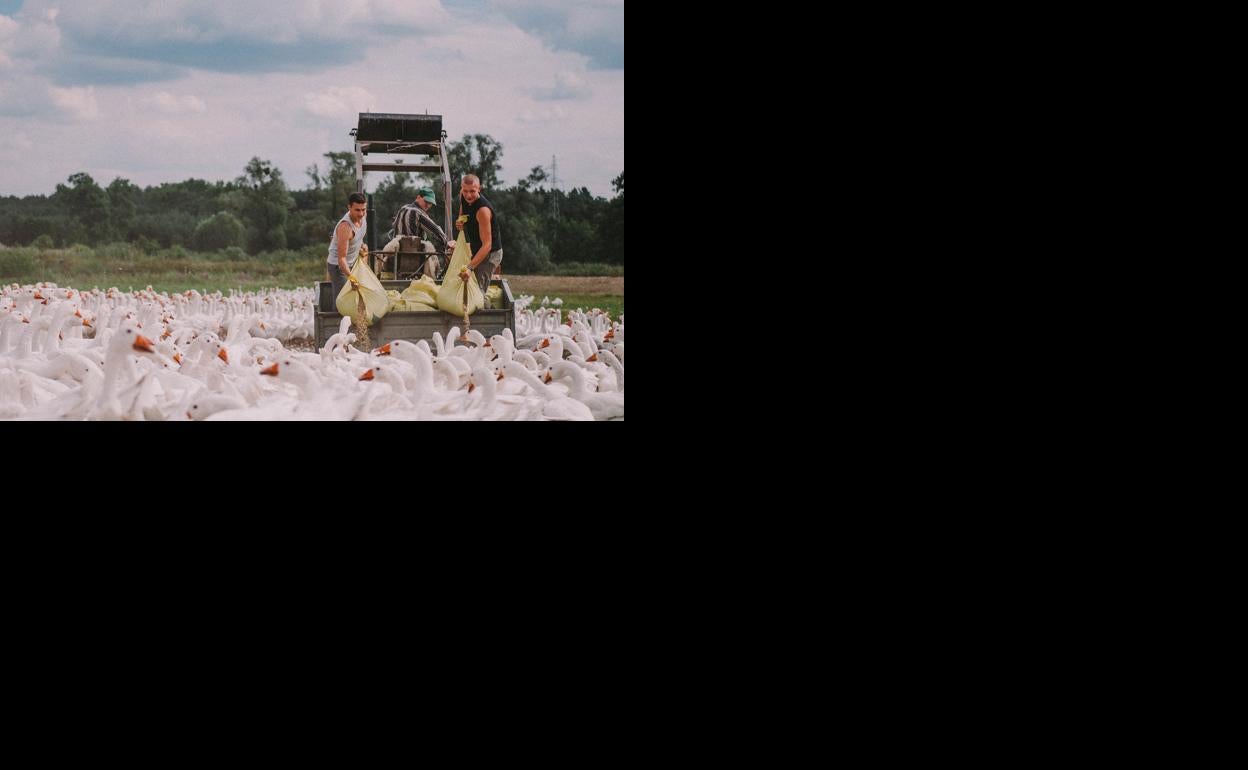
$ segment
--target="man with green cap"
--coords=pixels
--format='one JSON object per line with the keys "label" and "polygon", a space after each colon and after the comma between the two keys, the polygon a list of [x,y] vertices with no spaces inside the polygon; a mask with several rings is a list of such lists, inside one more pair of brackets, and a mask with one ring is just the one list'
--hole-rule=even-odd
{"label": "man with green cap", "polygon": [[435,278],[440,265],[437,257],[442,254],[449,255],[453,249],[453,243],[449,243],[446,234],[434,221],[428,213],[437,202],[432,188],[424,187],[417,190],[414,203],[403,206],[395,216],[392,226],[395,236],[415,236],[429,241],[434,247],[434,256],[427,260],[424,271]]}

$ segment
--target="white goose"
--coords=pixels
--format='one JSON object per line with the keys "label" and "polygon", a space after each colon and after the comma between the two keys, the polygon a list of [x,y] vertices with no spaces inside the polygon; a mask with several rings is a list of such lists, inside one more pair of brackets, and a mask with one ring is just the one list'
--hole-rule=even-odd
{"label": "white goose", "polygon": [[534,375],[514,360],[504,368],[505,377],[518,379],[528,385],[536,395],[543,399],[542,416],[548,420],[557,420],[592,421],[594,416],[587,406],[580,402],[559,394],[544,384]]}
{"label": "white goose", "polygon": [[569,378],[571,383],[569,396],[587,406],[597,421],[624,417],[624,397],[622,392],[590,392],[586,389],[584,373],[580,367],[573,363],[557,361],[552,364],[552,370],[556,375]]}

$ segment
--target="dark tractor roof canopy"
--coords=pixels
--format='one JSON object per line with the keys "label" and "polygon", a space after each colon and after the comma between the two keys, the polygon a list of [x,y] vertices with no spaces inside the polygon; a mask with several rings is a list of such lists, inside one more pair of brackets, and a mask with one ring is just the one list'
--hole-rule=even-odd
{"label": "dark tractor roof canopy", "polygon": [[442,115],[430,115],[380,113],[360,113],[355,139],[359,141],[425,142],[442,140]]}

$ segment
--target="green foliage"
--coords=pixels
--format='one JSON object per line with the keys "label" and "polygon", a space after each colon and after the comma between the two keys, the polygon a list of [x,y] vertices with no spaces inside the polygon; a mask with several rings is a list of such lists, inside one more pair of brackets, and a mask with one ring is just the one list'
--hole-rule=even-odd
{"label": "green foliage", "polygon": [[262,253],[256,257],[267,262],[282,263],[295,263],[314,262],[318,259],[324,260],[326,255],[323,249],[316,247],[307,247],[299,250],[288,249]]}
{"label": "green foliage", "polygon": [[507,219],[507,223],[516,222],[516,227],[508,227],[503,233],[504,252],[502,269],[506,272],[535,275],[548,273],[552,266],[549,247],[538,235],[540,223],[531,218],[516,217]]}
{"label": "green foliage", "polygon": [[93,244],[112,234],[111,209],[108,194],[94,180],[89,174],[78,172],[68,178],[69,186],[58,184],[53,199],[63,212],[79,224],[86,240]]}
{"label": "green foliage", "polygon": [[135,224],[135,231],[139,237],[158,243],[160,247],[165,248],[176,245],[189,245],[200,217],[188,211],[169,210],[156,213],[139,214]]}
{"label": "green foliage", "polygon": [[253,157],[249,162],[243,175],[234,181],[243,190],[245,203],[241,213],[246,226],[247,245],[252,253],[272,249],[281,249],[286,247],[285,225],[294,202],[287,190],[279,169],[273,168],[270,162]]}
{"label": "green foliage", "polygon": [[98,256],[106,260],[113,261],[132,261],[141,256],[142,252],[136,245],[122,242],[115,242],[96,247],[94,253]]}
{"label": "green foliage", "polygon": [[128,180],[118,177],[111,182],[106,191],[109,202],[111,220],[111,228],[119,237],[129,238],[132,233],[138,210],[138,203],[142,196],[142,190]]}
{"label": "green foliage", "polygon": [[214,251],[233,247],[240,250],[245,243],[245,231],[243,223],[234,215],[226,211],[222,211],[200,222],[195,229],[192,242],[196,249],[202,251]]}
{"label": "green foliage", "polygon": [[489,135],[477,134],[471,135],[465,134],[460,142],[448,141],[447,146],[447,158],[452,180],[452,193],[457,196],[463,176],[470,173],[479,177],[483,190],[493,190],[501,186],[498,174],[502,168],[500,163],[503,152],[502,145]]}
{"label": "green foliage", "polygon": [[[347,209],[347,196],[356,189],[352,151],[325,153],[324,173],[317,164],[307,168],[308,185],[302,190],[289,190],[280,172],[268,161],[253,157],[234,181],[210,182],[194,179],[143,188],[117,177],[104,190],[86,173],[73,174],[49,196],[0,196],[0,241],[14,247],[32,243],[44,251],[75,243],[99,247],[95,256],[107,263],[156,257],[205,264],[239,264],[236,251],[222,259],[219,249],[239,248],[269,263],[295,266],[305,259],[319,267],[336,222]],[[437,178],[400,172],[383,181],[372,195],[373,224],[380,248],[397,209],[413,200],[418,186],[435,186],[440,202],[430,213],[441,225],[446,205],[456,214],[459,183],[464,173],[475,173],[482,179],[484,192],[496,206],[505,250],[504,271],[532,274],[570,270],[580,274],[603,265],[624,265],[624,172],[612,180],[614,198],[595,198],[587,189],[551,190],[547,169],[537,165],[512,188],[501,187],[503,145],[487,134],[465,134],[459,142],[449,142],[447,153],[453,179],[451,200],[446,201]],[[134,250],[119,250],[117,243],[129,243]]]}
{"label": "green foliage", "polygon": [[0,278],[7,282],[11,281],[26,282],[33,280],[38,266],[37,251],[33,248],[26,249],[20,248],[0,249]]}

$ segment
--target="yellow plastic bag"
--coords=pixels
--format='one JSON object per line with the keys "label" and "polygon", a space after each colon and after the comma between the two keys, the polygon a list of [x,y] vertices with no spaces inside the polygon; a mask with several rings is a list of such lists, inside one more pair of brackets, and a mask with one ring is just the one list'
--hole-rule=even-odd
{"label": "yellow plastic bag", "polygon": [[389,307],[389,299],[383,286],[368,266],[365,259],[359,258],[349,273],[356,277],[360,285],[358,290],[348,281],[336,299],[336,308],[342,315],[354,317],[358,312],[358,298],[363,297],[366,312],[368,316],[365,320],[370,324],[385,316]]}
{"label": "yellow plastic bag", "polygon": [[468,297],[467,308],[464,303],[464,282],[459,276],[461,270],[467,268],[472,256],[462,230],[457,239],[455,250],[445,274],[443,282],[437,296],[437,304],[440,309],[458,317],[475,312],[484,306],[484,297],[472,271],[468,271]]}
{"label": "yellow plastic bag", "polygon": [[386,293],[388,300],[388,307],[387,312],[393,312],[397,309],[402,309],[405,304],[399,292],[395,290],[387,290]]}
{"label": "yellow plastic bag", "polygon": [[503,296],[502,287],[491,285],[485,295],[488,300],[489,307],[492,309],[501,309],[503,306]]}

